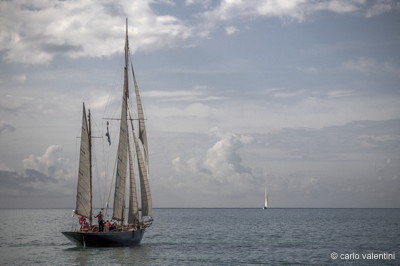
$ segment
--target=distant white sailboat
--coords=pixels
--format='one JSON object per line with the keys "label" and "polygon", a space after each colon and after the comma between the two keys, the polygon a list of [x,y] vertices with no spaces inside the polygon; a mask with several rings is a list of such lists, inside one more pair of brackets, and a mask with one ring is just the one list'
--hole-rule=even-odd
{"label": "distant white sailboat", "polygon": [[265,201],[263,209],[267,209],[268,207],[268,197],[266,187],[265,190]]}

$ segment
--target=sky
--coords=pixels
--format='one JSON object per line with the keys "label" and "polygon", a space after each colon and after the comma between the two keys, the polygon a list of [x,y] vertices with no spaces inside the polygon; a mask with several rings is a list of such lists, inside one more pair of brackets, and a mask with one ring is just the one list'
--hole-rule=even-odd
{"label": "sky", "polygon": [[[83,101],[92,112],[95,135],[104,136],[107,118],[118,117],[122,94],[125,18],[128,18],[131,52],[144,106],[150,150],[150,181],[154,207],[263,207],[266,187],[271,207],[384,208],[400,208],[400,2],[388,0],[373,1],[357,0],[278,0],[252,1],[229,0],[213,1],[186,0],[94,1],[21,0],[0,2],[0,208],[75,208],[75,202],[78,153]],[[113,163],[107,163],[116,148],[118,121],[110,121],[112,145],[108,146],[105,138],[94,140],[95,152],[94,180],[95,206],[102,207],[108,201]]]}

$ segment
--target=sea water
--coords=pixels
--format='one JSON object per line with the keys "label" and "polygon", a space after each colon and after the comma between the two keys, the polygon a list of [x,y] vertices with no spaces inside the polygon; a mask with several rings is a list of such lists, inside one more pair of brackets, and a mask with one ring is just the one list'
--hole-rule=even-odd
{"label": "sea water", "polygon": [[147,230],[140,246],[127,248],[78,248],[62,235],[61,231],[70,230],[72,225],[71,209],[0,209],[0,265],[31,265],[35,264],[52,265],[263,265],[325,265],[329,264],[352,265],[400,265],[400,209],[269,209],[265,210],[259,209],[153,209],[154,224]]}

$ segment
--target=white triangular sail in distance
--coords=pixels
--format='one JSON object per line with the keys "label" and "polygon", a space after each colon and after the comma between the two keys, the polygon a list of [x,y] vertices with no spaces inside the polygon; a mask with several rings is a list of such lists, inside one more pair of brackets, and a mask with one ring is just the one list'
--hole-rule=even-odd
{"label": "white triangular sail in distance", "polygon": [[267,191],[265,187],[265,199],[264,208],[268,208],[268,200]]}
{"label": "white triangular sail in distance", "polygon": [[82,121],[81,136],[80,155],[78,176],[77,193],[76,206],[75,213],[91,219],[92,208],[91,169],[91,133],[86,114],[85,106],[83,103],[83,114]]}

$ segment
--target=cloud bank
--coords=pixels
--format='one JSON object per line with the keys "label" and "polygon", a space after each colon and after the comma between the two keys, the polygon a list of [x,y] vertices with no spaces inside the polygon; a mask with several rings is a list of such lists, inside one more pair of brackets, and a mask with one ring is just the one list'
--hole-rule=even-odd
{"label": "cloud bank", "polygon": [[73,194],[72,188],[74,183],[70,172],[71,168],[68,161],[62,157],[62,147],[58,145],[52,145],[47,148],[44,154],[39,156],[31,155],[27,158],[23,160],[23,164],[24,170],[20,173],[9,169],[3,165],[0,170],[0,179],[2,183],[0,190],[0,207],[4,208],[15,207],[33,206],[39,208],[49,208],[63,206],[69,206],[71,202],[69,200]]}
{"label": "cloud bank", "polygon": [[190,34],[190,28],[186,27],[180,20],[172,16],[155,14],[149,5],[154,1],[96,1],[92,0],[74,1],[26,1],[0,1],[1,14],[0,19],[1,28],[0,37],[0,50],[5,51],[3,58],[6,62],[33,64],[49,64],[57,54],[73,58],[83,57],[97,57],[108,56],[121,51],[125,30],[125,17],[134,18],[129,21],[130,34],[136,42],[132,44],[134,49],[143,50],[151,50],[174,45],[175,42],[185,40]]}
{"label": "cloud bank", "polygon": [[168,47],[188,45],[187,40],[193,39],[192,46],[196,39],[207,38],[214,31],[222,27],[228,35],[234,34],[239,28],[229,24],[236,20],[246,21],[266,17],[275,17],[286,22],[304,22],[318,12],[326,11],[341,14],[351,13],[360,14],[368,18],[376,16],[394,10],[400,10],[400,3],[391,0],[379,1],[372,4],[362,0],[341,1],[337,0],[318,1],[290,0],[279,1],[275,0],[263,1],[233,1],[223,0],[215,4],[208,1],[186,1],[186,7],[197,5],[204,7],[189,20],[170,15],[161,15],[153,10],[164,5],[176,5],[176,3],[156,0],[138,1],[121,0],[117,1],[98,1],[92,0],[70,1],[59,1],[53,0],[35,1],[24,0],[20,1],[0,1],[0,51],[3,51],[3,61],[10,63],[39,64],[49,64],[55,56],[62,55],[72,58],[109,56],[121,51],[120,45],[125,32],[124,17],[130,18],[129,25],[129,31],[132,39],[136,41],[130,45],[135,49],[145,51]]}
{"label": "cloud bank", "polygon": [[214,127],[210,132],[217,141],[205,151],[197,154],[192,157],[185,157],[177,156],[172,161],[173,171],[172,175],[164,185],[169,186],[173,185],[178,187],[178,194],[191,195],[191,206],[202,207],[229,207],[233,206],[242,207],[246,207],[250,206],[260,187],[264,187],[265,183],[265,176],[244,162],[242,156],[243,148],[252,142],[252,137],[230,133]]}

